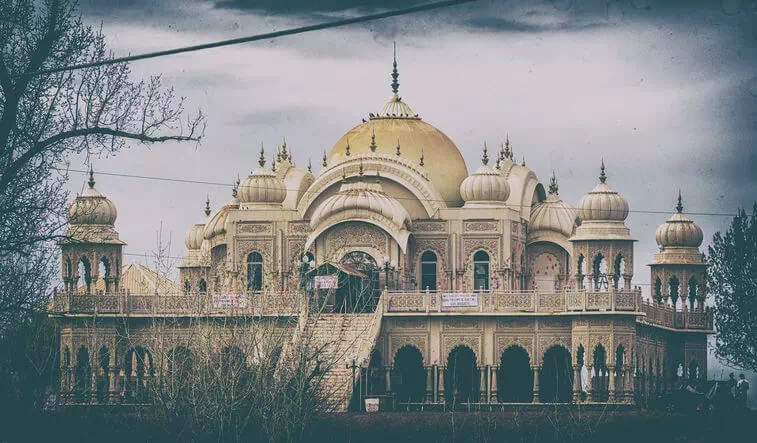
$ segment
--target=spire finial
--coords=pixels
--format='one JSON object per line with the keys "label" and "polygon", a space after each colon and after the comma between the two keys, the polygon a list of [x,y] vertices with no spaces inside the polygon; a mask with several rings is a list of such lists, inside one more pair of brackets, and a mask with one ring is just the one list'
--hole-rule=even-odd
{"label": "spire finial", "polygon": [[482,159],[482,163],[483,165],[487,165],[489,160],[488,154],[488,150],[486,142],[484,142],[483,153]]}
{"label": "spire finial", "polygon": [[276,157],[272,158],[272,162],[271,166],[272,172],[276,172]]}
{"label": "spire finial", "polygon": [[312,173],[312,165],[311,160],[312,159],[308,158],[308,162],[307,169],[309,173]]}
{"label": "spire finial", "polygon": [[424,150],[423,146],[421,146],[421,150],[420,161],[419,165],[422,167],[425,165],[424,160],[425,159]]}
{"label": "spire finial", "polygon": [[558,185],[554,169],[553,172],[552,176],[550,180],[549,189],[549,194],[557,195],[558,193]]}
{"label": "spire finial", "polygon": [[380,172],[377,168],[375,183],[376,181],[376,184],[380,184]]}
{"label": "spire finial", "polygon": [[376,142],[375,141],[375,129],[372,129],[371,140],[369,147],[371,151],[372,152],[376,152],[377,146]]}
{"label": "spire finial", "polygon": [[359,165],[359,174],[358,174],[361,179],[363,178],[364,172],[363,162],[361,158]]}
{"label": "spire finial", "polygon": [[89,174],[89,178],[88,182],[89,188],[93,189],[95,184],[93,168],[91,163],[90,162]]}
{"label": "spire finial", "polygon": [[258,162],[261,168],[265,165],[266,162],[265,157],[265,153],[262,141],[261,144],[259,161]]}
{"label": "spire finial", "polygon": [[508,158],[512,160],[512,154],[509,137],[509,134],[507,134],[506,137],[504,155],[505,158]]}
{"label": "spire finial", "polygon": [[606,182],[607,176],[605,172],[605,165],[602,157],[601,166],[601,172],[599,178],[600,182],[604,184]]}
{"label": "spire finial", "polygon": [[400,142],[398,138],[396,148],[396,155],[399,156],[401,155],[401,151]]}
{"label": "spire finial", "polygon": [[327,167],[327,156],[325,150],[323,152],[322,163],[322,167]]}
{"label": "spire finial", "polygon": [[232,191],[232,195],[234,199],[237,199],[238,195],[238,188],[240,184],[239,174],[237,178],[237,179],[233,184]]}
{"label": "spire finial", "polygon": [[500,146],[499,154],[497,158],[498,162],[501,161],[502,161],[506,158],[505,155],[504,143],[501,143]]}
{"label": "spire finial", "polygon": [[398,93],[399,85],[398,78],[399,76],[397,68],[396,45],[396,40],[394,43],[394,49],[393,70],[391,75],[392,79],[391,87],[392,85],[392,91],[396,96]]}
{"label": "spire finial", "polygon": [[286,140],[284,136],[283,141],[282,149],[281,156],[281,157],[283,160],[287,160],[288,157],[287,150]]}
{"label": "spire finial", "polygon": [[347,140],[347,143],[345,149],[345,155],[349,157],[350,155],[350,147],[349,140]]}
{"label": "spire finial", "polygon": [[206,199],[204,212],[206,216],[209,216],[211,212],[210,205],[209,196],[210,195],[206,196]]}
{"label": "spire finial", "polygon": [[276,158],[277,161],[281,162],[282,158],[281,153],[281,146],[279,145],[277,145],[277,149]]}
{"label": "spire finial", "polygon": [[680,187],[679,189],[677,201],[677,204],[676,209],[678,213],[682,213],[683,211],[682,199]]}
{"label": "spire finial", "polygon": [[497,170],[501,169],[501,162],[500,157],[497,157],[495,166]]}
{"label": "spire finial", "polygon": [[526,165],[525,155],[524,157],[523,155],[522,160],[521,166],[525,167]]}

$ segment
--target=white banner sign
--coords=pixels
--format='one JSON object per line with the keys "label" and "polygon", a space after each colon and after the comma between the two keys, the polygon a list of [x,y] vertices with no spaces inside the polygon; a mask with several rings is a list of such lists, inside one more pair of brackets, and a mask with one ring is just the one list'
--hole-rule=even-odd
{"label": "white banner sign", "polygon": [[236,308],[247,308],[247,295],[244,293],[225,293],[223,294],[217,294],[212,296],[212,302],[213,308],[219,309]]}
{"label": "white banner sign", "polygon": [[473,307],[478,306],[478,299],[477,294],[473,293],[441,293],[442,301],[442,307]]}
{"label": "white banner sign", "polygon": [[315,276],[314,280],[315,288],[318,289],[336,289],[338,286],[338,274],[332,275],[323,275]]}

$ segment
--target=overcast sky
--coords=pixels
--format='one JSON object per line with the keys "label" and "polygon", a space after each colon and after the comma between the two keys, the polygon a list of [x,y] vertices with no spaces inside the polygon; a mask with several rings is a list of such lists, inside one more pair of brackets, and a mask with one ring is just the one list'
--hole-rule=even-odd
{"label": "overcast sky", "polygon": [[[472,4],[344,28],[134,63],[135,79],[162,72],[167,83],[208,115],[207,137],[199,147],[179,144],[136,146],[111,158],[95,160],[95,170],[229,183],[254,169],[260,142],[273,149],[284,137],[301,167],[311,158],[317,170],[322,152],[370,112],[377,111],[390,96],[391,42],[397,40],[402,97],[426,120],[446,133],[460,148],[471,172],[478,167],[482,143],[498,145],[509,132],[518,162],[523,158],[544,183],[555,169],[562,199],[574,204],[596,184],[601,156],[607,164],[608,183],[628,199],[631,210],[674,210],[676,193],[682,188],[686,212],[734,213],[739,207],[751,208],[757,192],[757,2],[742,1],[574,0],[533,2],[482,0]],[[349,0],[192,1],[180,0],[80,0],[85,21],[102,27],[116,56],[272,31],[421,2]],[[154,250],[155,232],[161,224],[173,235],[172,256],[184,254],[183,236],[190,225],[200,220],[206,194],[215,208],[231,198],[230,188],[99,176],[97,188],[115,201],[119,212],[117,227],[131,254]],[[649,284],[648,263],[655,251],[654,231],[669,215],[632,213],[626,221],[636,239],[634,284]],[[706,245],[714,232],[725,228],[731,217],[692,215],[704,230]],[[81,191],[85,177],[73,175],[70,190]]]}

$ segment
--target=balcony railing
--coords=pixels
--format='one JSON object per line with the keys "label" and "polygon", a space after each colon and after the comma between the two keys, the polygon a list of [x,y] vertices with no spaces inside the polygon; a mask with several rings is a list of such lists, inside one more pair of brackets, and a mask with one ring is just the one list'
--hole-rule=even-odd
{"label": "balcony railing", "polygon": [[714,330],[713,314],[712,309],[708,307],[703,310],[687,311],[679,311],[672,307],[662,304],[644,301],[639,309],[647,315],[641,319],[647,323],[677,329],[689,329]]}
{"label": "balcony railing", "polygon": [[641,304],[641,293],[639,289],[630,290],[614,290],[599,292],[588,290],[536,291],[449,292],[436,291],[418,292],[401,291],[389,292],[385,306],[388,313],[415,312],[477,312],[490,314],[495,313],[541,313],[595,311],[638,311]]}
{"label": "balcony railing", "polygon": [[138,315],[193,315],[290,316],[298,314],[303,300],[302,293],[293,292],[267,292],[220,294],[203,293],[189,294],[134,294],[126,292],[99,294],[80,294],[64,292],[55,292],[52,309],[53,313],[59,314]]}

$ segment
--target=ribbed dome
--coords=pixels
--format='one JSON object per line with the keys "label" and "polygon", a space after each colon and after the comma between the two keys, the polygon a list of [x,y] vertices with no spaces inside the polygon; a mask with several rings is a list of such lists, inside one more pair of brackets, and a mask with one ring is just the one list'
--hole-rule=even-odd
{"label": "ribbed dome", "polygon": [[242,181],[239,187],[239,203],[258,204],[280,204],[285,200],[287,192],[284,184],[273,169],[265,168],[264,150],[261,147],[261,156],[259,161],[260,167]]}
{"label": "ribbed dome", "polygon": [[201,223],[197,223],[191,226],[187,233],[185,237],[185,245],[188,250],[198,250],[201,248],[203,240],[204,239],[203,234],[205,226],[209,219],[210,211],[209,200],[210,199],[206,200],[205,212],[205,218]]}
{"label": "ribbed dome", "polygon": [[551,180],[549,194],[545,200],[539,203],[532,208],[528,228],[528,236],[535,236],[538,232],[546,231],[554,232],[569,237],[572,235],[576,217],[576,210],[563,202],[559,197],[556,180],[554,175]]}
{"label": "ribbed dome", "polygon": [[488,166],[488,159],[486,147],[484,147],[484,156],[482,160],[483,165],[475,172],[464,180],[460,187],[460,192],[461,196],[465,202],[465,206],[478,205],[504,205],[510,193],[510,189],[506,179],[494,168]]}
{"label": "ribbed dome", "polygon": [[69,222],[73,225],[108,225],[113,226],[117,217],[117,211],[114,203],[94,188],[95,183],[92,169],[90,167],[90,177],[88,183],[88,187],[83,194],[76,197],[69,208]]}
{"label": "ribbed dome", "polygon": [[578,210],[579,216],[582,221],[623,221],[627,218],[629,211],[628,203],[624,198],[605,183],[606,178],[604,162],[602,162],[600,178],[600,183],[590,192],[586,195],[582,197],[578,204]]}
{"label": "ribbed dome", "polygon": [[683,208],[680,194],[679,192],[677,211],[674,215],[663,224],[658,227],[656,231],[656,241],[659,246],[664,247],[688,247],[697,248],[702,244],[703,238],[703,233],[700,227],[686,216],[683,212]]}
{"label": "ribbed dome", "polygon": [[405,228],[410,222],[410,217],[406,209],[394,198],[385,194],[379,183],[367,183],[362,180],[354,183],[343,183],[336,194],[329,197],[318,206],[311,217],[311,227],[315,228],[323,221],[329,217],[340,212],[351,210],[364,210],[379,214],[389,219],[399,229]]}

